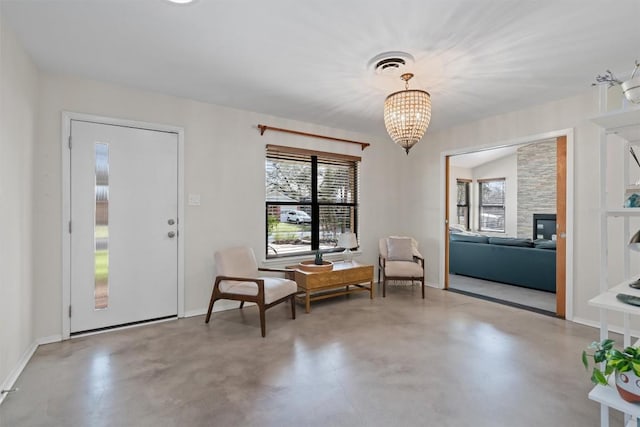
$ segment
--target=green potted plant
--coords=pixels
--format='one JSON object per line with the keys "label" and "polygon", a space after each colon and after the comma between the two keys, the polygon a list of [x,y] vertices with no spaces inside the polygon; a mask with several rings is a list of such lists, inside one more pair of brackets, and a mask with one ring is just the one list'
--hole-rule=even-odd
{"label": "green potted plant", "polygon": [[[595,384],[608,385],[609,377],[614,373],[615,379],[616,387],[621,397],[628,402],[636,403],[640,402],[640,348],[629,346],[621,350],[616,349],[614,340],[608,339],[599,342],[593,342],[582,354],[582,363],[588,371],[592,359],[594,363],[591,380]],[[603,372],[597,364],[604,363],[604,370]]]}

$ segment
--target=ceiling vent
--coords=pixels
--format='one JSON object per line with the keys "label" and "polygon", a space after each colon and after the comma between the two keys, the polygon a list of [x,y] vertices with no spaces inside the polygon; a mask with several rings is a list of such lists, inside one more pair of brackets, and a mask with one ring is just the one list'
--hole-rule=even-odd
{"label": "ceiling vent", "polygon": [[390,51],[379,54],[372,58],[368,63],[368,67],[373,70],[376,74],[385,75],[399,75],[405,72],[406,68],[411,66],[414,62],[413,56],[405,52],[395,51]]}

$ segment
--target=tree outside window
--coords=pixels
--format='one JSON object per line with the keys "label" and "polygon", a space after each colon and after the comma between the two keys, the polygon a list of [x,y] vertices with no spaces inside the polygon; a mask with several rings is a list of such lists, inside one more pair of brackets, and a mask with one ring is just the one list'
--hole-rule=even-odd
{"label": "tree outside window", "polygon": [[505,178],[491,179],[479,180],[479,231],[505,232]]}

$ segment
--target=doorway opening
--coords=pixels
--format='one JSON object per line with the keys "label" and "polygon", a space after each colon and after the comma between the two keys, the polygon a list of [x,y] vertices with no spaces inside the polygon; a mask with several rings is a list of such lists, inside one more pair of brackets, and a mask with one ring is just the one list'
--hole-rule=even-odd
{"label": "doorway opening", "polygon": [[444,285],[448,290],[553,316],[566,317],[566,307],[567,136],[562,135],[519,142],[492,148],[450,154],[445,157],[446,184]]}

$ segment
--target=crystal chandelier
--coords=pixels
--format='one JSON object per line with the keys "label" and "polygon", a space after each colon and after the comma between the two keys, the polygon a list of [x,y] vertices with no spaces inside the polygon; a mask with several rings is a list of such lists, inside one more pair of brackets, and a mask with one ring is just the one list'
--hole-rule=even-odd
{"label": "crystal chandelier", "polygon": [[408,155],[410,149],[421,139],[430,123],[431,115],[431,105],[430,94],[425,91],[413,89],[409,91],[408,84],[409,80],[414,76],[410,73],[404,73],[401,77],[405,82],[405,90],[393,93],[386,98],[384,106],[384,120],[387,131],[393,141],[403,147]]}

